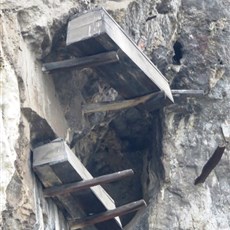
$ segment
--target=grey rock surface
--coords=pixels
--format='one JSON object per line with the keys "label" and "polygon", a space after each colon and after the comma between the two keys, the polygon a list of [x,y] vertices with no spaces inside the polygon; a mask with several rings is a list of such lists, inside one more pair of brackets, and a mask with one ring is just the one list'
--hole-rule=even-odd
{"label": "grey rock surface", "polygon": [[[1,150],[0,161],[1,174],[0,183],[0,226],[4,229],[68,229],[65,218],[52,201],[44,199],[41,186],[32,173],[31,164],[31,147],[56,136],[64,137],[77,130],[90,129],[89,133],[76,144],[75,153],[95,176],[124,169],[128,167],[133,168],[136,173],[134,178],[109,185],[105,187],[119,205],[144,197],[148,204],[147,208],[140,211],[125,228],[134,230],[195,229],[230,229],[230,148],[229,143],[230,121],[230,22],[230,2],[226,0],[171,0],[77,1],[10,1],[2,0],[0,8],[0,32],[3,38],[0,43],[0,87],[2,98],[0,105]],[[82,116],[80,104],[116,100],[120,95],[90,69],[63,71],[50,75],[42,73],[41,64],[45,61],[68,58],[69,53],[65,48],[66,23],[71,15],[97,6],[104,6],[136,43],[142,35],[148,39],[144,51],[168,79],[173,89],[203,89],[206,93],[201,97],[188,97],[155,113],[150,114],[133,109],[116,113],[97,113],[87,116]],[[217,146],[226,144],[226,149],[220,162],[203,184],[194,187],[194,181]],[[122,223],[127,224],[133,215],[122,218]]]}
{"label": "grey rock surface", "polygon": [[[164,109],[163,118],[163,155],[162,159],[165,171],[165,180],[158,197],[151,202],[148,211],[148,217],[137,217],[137,229],[230,229],[229,182],[229,144],[224,137],[221,128],[223,126],[230,131],[230,103],[229,88],[230,84],[229,69],[229,61],[230,53],[226,50],[229,45],[229,21],[230,17],[229,13],[230,5],[228,1],[160,1],[155,5],[158,12],[157,17],[153,19],[155,24],[154,29],[158,28],[158,38],[164,36],[159,46],[151,48],[153,60],[172,83],[172,88],[203,89],[207,92],[203,98],[189,98],[175,105],[170,106]],[[227,147],[222,159],[203,185],[194,186],[194,180],[200,173],[203,167],[218,145],[223,145]],[[180,63],[173,62],[173,46],[177,40],[181,45],[181,56]],[[142,228],[143,221],[147,224],[147,228]],[[130,20],[135,21],[139,17],[135,17]],[[140,8],[146,5],[139,3]],[[162,6],[167,3],[168,9]],[[140,25],[140,22],[132,25]],[[136,11],[128,16],[134,15]]]}

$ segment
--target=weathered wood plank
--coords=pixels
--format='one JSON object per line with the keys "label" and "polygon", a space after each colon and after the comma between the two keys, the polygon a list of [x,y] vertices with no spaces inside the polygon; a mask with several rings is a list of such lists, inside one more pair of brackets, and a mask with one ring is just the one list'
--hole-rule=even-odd
{"label": "weathered wood plank", "polygon": [[142,104],[146,102],[155,96],[159,94],[159,92],[154,92],[156,93],[153,93],[143,96],[128,100],[119,101],[113,102],[105,102],[89,104],[82,105],[82,109],[83,113],[102,112],[109,111],[113,111],[118,110],[125,109],[136,106],[140,104]]}
{"label": "weathered wood plank", "polygon": [[157,68],[149,59],[137,46],[125,33],[110,15],[106,12],[105,12],[103,16],[105,29],[107,33],[111,38],[123,51],[145,74],[148,78],[152,80],[153,83],[159,87],[159,89],[163,90],[168,97],[173,103],[173,99],[169,85],[167,80]]}
{"label": "weathered wood plank", "polygon": [[207,178],[212,171],[217,165],[221,159],[225,149],[225,146],[217,146],[217,149],[216,147],[215,151],[204,166],[200,175],[195,179],[194,184],[195,185],[202,183],[204,183]]}
{"label": "weathered wood plank", "polygon": [[189,96],[201,96],[205,95],[205,91],[203,90],[196,90],[180,89],[172,89],[171,91],[174,97],[177,96],[184,96],[182,95]]}
{"label": "weathered wood plank", "polygon": [[[54,161],[55,158],[55,162],[62,162],[67,160],[67,156],[65,152],[57,151],[61,149],[58,149],[57,147],[57,143],[60,143],[61,139],[59,141],[58,139],[53,141],[48,144],[49,148],[48,149],[46,144],[38,147],[34,149],[33,154],[33,166],[35,170],[37,166],[42,166]],[[43,154],[44,151],[47,154]],[[40,170],[41,172],[43,171],[41,170]]]}
{"label": "weathered wood plank", "polygon": [[91,67],[102,65],[119,61],[119,57],[117,52],[113,51],[109,52],[107,52],[94,55],[85,57],[78,58],[74,58],[66,60],[54,62],[47,63],[43,64],[42,71],[49,71],[59,69],[74,67],[78,68]]}
{"label": "weathered wood plank", "polygon": [[[77,36],[78,40],[79,41],[84,40],[90,37],[94,37],[104,32],[102,17],[101,11],[95,10],[85,13],[76,15],[76,17],[69,21],[68,26],[67,32],[68,34],[66,42],[67,46],[75,42]],[[77,23],[74,22],[78,21],[77,22]]]}
{"label": "weathered wood plank", "polygon": [[132,169],[127,169],[129,170],[125,170],[118,172],[114,173],[98,177],[93,179],[85,180],[78,182],[62,185],[49,188],[43,190],[45,197],[48,197],[53,196],[75,192],[88,188],[93,187],[91,186],[99,185],[107,183],[127,177],[133,175],[134,173]]}
{"label": "weathered wood plank", "polygon": [[70,222],[71,230],[82,228],[87,226],[96,224],[102,222],[106,221],[117,216],[119,216],[124,215],[128,213],[133,212],[147,206],[144,200],[138,200],[140,201],[133,202],[119,207],[113,210],[105,211],[107,212],[102,213],[87,217],[83,219]]}

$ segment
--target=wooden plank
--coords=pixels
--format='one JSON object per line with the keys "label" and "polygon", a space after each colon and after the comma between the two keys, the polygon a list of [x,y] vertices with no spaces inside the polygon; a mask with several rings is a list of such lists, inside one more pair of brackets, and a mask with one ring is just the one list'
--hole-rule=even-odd
{"label": "wooden plank", "polygon": [[[33,166],[36,170],[36,166],[41,166],[47,164],[48,164],[54,160],[55,158],[55,162],[62,162],[67,160],[67,156],[65,153],[65,152],[60,151],[61,147],[56,143],[61,143],[59,142],[63,139],[57,139],[47,144],[43,145],[38,147],[34,149],[33,154]],[[45,152],[46,154],[43,153]],[[47,147],[48,146],[50,147]]]}
{"label": "wooden plank", "polygon": [[44,194],[45,197],[49,197],[53,196],[75,192],[85,189],[89,188],[96,185],[100,185],[114,181],[122,179],[129,176],[133,175],[134,173],[132,169],[127,169],[129,170],[125,170],[118,172],[106,175],[91,179],[73,183],[57,186],[48,188],[43,190]]}
{"label": "wooden plank", "polygon": [[87,39],[87,38],[94,37],[104,32],[104,30],[102,18],[102,12],[98,10],[91,10],[93,11],[89,11],[86,13],[76,15],[76,17],[70,21],[69,20],[67,32],[68,34],[66,42],[67,46],[75,42],[77,37],[78,41],[79,41]]}
{"label": "wooden plank", "polygon": [[102,213],[87,217],[83,219],[70,222],[71,230],[82,228],[87,226],[96,224],[102,222],[106,221],[117,216],[119,216],[124,215],[128,213],[133,212],[147,206],[144,200],[138,200],[140,201],[133,202],[119,207],[113,210],[105,211],[107,212]]}
{"label": "wooden plank", "polygon": [[175,97],[178,96],[184,96],[182,95],[189,96],[201,96],[205,95],[205,94],[204,90],[196,90],[180,89],[172,89],[171,91],[173,96]]}
{"label": "wooden plank", "polygon": [[111,38],[123,51],[146,75],[149,79],[151,79],[153,83],[159,87],[159,89],[163,90],[168,97],[173,103],[173,99],[169,85],[167,80],[157,68],[149,59],[137,46],[125,33],[110,15],[105,11],[104,17],[103,15],[105,25],[105,29],[107,33]]}
{"label": "wooden plank", "polygon": [[204,183],[207,178],[212,171],[217,165],[221,159],[225,149],[225,146],[217,146],[217,149],[216,147],[215,151],[204,166],[200,175],[195,179],[194,184],[195,185],[202,183]]}
{"label": "wooden plank", "polygon": [[[89,215],[90,213],[101,212],[102,212],[107,210],[101,202],[94,194],[90,188],[84,190],[75,192],[74,190],[71,194],[71,195],[82,209],[85,213],[85,215]],[[53,171],[58,177],[62,182],[63,183],[59,185],[61,186],[67,184],[69,184],[82,181],[82,179],[73,167],[70,165],[68,161],[59,163],[55,164],[52,164],[51,167]],[[69,193],[65,194],[58,195],[58,197],[60,197],[67,196]]]}
{"label": "wooden plank", "polygon": [[113,51],[109,52],[107,52],[94,55],[85,57],[78,58],[74,58],[66,60],[56,62],[52,62],[43,64],[42,71],[49,71],[57,69],[67,68],[74,67],[78,68],[91,67],[102,65],[119,61],[119,57],[117,52]]}
{"label": "wooden plank", "polygon": [[157,92],[153,93],[132,99],[120,101],[112,102],[105,102],[89,104],[82,105],[82,109],[83,113],[102,112],[108,111],[112,111],[130,108],[146,102],[155,96],[156,96],[161,92]]}

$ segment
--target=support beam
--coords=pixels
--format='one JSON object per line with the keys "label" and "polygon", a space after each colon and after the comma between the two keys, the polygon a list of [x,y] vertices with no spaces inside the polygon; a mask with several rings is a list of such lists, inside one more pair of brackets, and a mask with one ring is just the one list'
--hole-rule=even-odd
{"label": "support beam", "polygon": [[[157,92],[148,94],[148,95],[137,97],[132,99],[119,101],[111,102],[104,102],[88,104],[82,105],[82,109],[83,113],[104,112],[109,111],[113,111],[130,108],[142,104],[146,103],[148,101],[153,98],[156,98],[156,105],[158,100],[158,95],[161,100],[160,96],[164,96],[164,94],[161,90]],[[201,96],[205,94],[204,90],[181,90],[177,89],[179,90],[171,90],[173,97],[189,96],[194,97]],[[167,106],[170,102],[166,103],[162,102],[161,107]],[[154,106],[152,106],[153,102],[151,105],[151,110],[154,110]],[[158,105],[156,109],[160,109]]]}
{"label": "support beam", "polygon": [[119,57],[117,53],[118,52],[112,51],[111,52],[107,52],[94,55],[85,57],[78,58],[74,58],[66,60],[56,62],[52,62],[43,64],[42,69],[42,71],[49,71],[59,69],[74,67],[81,68],[88,67],[92,67],[120,61],[119,60]]}
{"label": "support beam", "polygon": [[49,188],[43,190],[45,198],[46,197],[51,197],[59,195],[67,194],[73,192],[75,192],[92,187],[92,186],[99,185],[122,179],[129,176],[133,175],[134,173],[132,169],[127,169],[129,170],[125,170],[118,172],[106,175],[91,179],[73,183],[57,186],[56,186]]}
{"label": "support beam", "polygon": [[175,96],[180,96],[184,95],[185,96],[201,96],[205,95],[205,91],[203,90],[195,90],[179,89],[173,89],[175,90],[171,90],[172,94],[175,98]]}
{"label": "support beam", "polygon": [[128,213],[133,212],[147,206],[144,200],[138,200],[140,201],[133,202],[119,207],[113,210],[111,210],[98,214],[91,216],[78,220],[70,222],[71,230],[82,228],[87,226],[96,224],[102,222],[106,221],[115,217],[118,216],[124,215]]}
{"label": "support beam", "polygon": [[195,185],[202,183],[204,183],[207,178],[212,171],[217,165],[220,161],[224,152],[225,148],[225,146],[217,146],[217,149],[216,147],[215,151],[204,166],[200,175],[195,179],[194,184]]}
{"label": "support beam", "polygon": [[135,99],[123,100],[124,101],[107,102],[95,103],[82,105],[82,109],[83,113],[103,112],[109,111],[113,111],[118,110],[125,109],[136,106],[140,104],[142,104],[146,102],[155,96],[162,92],[160,91],[158,92],[152,93],[144,96],[133,98]]}

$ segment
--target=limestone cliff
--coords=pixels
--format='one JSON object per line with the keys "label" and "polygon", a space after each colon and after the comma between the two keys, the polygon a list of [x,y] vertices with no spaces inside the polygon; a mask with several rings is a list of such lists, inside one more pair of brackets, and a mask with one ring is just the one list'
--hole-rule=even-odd
{"label": "limestone cliff", "polygon": [[[0,90],[1,96],[0,107],[1,111],[0,194],[0,225],[2,229],[68,229],[68,225],[64,217],[52,200],[43,198],[41,184],[34,175],[31,166],[31,152],[34,146],[50,141],[58,136],[64,138],[75,130],[90,128],[90,133],[75,146],[75,152],[92,174],[96,176],[123,169],[128,166],[135,170],[136,176],[127,182],[121,182],[105,186],[105,188],[120,205],[143,197],[148,203],[148,207],[137,214],[128,225],[127,229],[149,230],[156,229],[230,229],[230,223],[230,148],[229,144],[230,120],[230,49],[230,4],[228,0],[212,1],[161,0],[87,1],[53,1],[49,0],[25,1],[4,1],[0,2]],[[90,69],[62,71],[49,74],[42,72],[41,67],[44,61],[63,59],[69,55],[65,47],[66,24],[72,15],[97,6],[104,6],[135,42],[143,35],[147,38],[147,43],[144,51],[170,82],[172,89],[205,89],[205,95],[201,97],[189,97],[154,113],[141,112],[134,109],[116,113],[97,113],[82,118],[81,103],[116,99],[119,95],[115,91]],[[220,162],[203,185],[194,186],[194,181],[217,146],[226,143],[226,149]],[[127,224],[133,216],[122,217],[123,224]]]}

